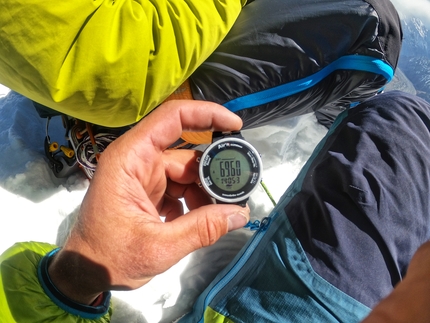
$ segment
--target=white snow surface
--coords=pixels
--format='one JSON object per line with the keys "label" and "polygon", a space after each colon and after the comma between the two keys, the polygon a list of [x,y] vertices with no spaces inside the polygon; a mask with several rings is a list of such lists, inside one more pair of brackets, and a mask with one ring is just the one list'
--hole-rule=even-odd
{"label": "white snow surface", "polygon": [[412,1],[402,0],[392,0],[392,2],[398,11],[401,18],[410,17],[416,17],[424,20],[427,24],[430,23],[430,0],[416,0]]}
{"label": "white snow surface", "polygon": [[[0,217],[0,254],[16,242],[27,241],[37,241],[62,244],[70,228],[70,224],[90,183],[82,173],[76,173],[64,179],[58,179],[52,173],[44,156],[43,144],[46,133],[46,119],[40,118],[29,100],[1,85],[0,86],[0,200],[2,210]],[[195,252],[182,260],[168,271],[156,277],[150,282],[138,290],[125,292],[113,292],[114,312],[112,323],[157,322],[170,322],[186,312],[199,294],[210,282],[218,272],[228,264],[252,234],[248,229],[242,229],[228,234],[213,246]],[[316,145],[326,133],[326,128],[318,124],[313,114],[308,114],[300,117],[284,120],[272,125],[244,131],[244,135],[260,152],[264,166],[263,180],[276,201],[278,200],[295,177],[312,152]],[[251,215],[253,219],[261,219],[269,214],[272,208],[272,203],[262,188],[253,194],[249,204],[252,211]],[[60,121],[54,118],[49,127],[49,134],[52,139],[62,140],[65,131]]]}

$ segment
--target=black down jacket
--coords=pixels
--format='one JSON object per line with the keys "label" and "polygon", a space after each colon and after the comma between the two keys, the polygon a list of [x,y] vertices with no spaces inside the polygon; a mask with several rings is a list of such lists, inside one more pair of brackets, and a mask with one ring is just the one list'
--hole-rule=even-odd
{"label": "black down jacket", "polygon": [[324,123],[324,111],[342,110],[378,93],[392,78],[398,62],[402,38],[401,24],[396,10],[390,0],[253,0],[246,5],[232,29],[217,49],[197,70],[190,78],[190,86],[195,99],[214,101],[237,113],[243,120],[245,129],[267,124],[276,119],[294,116],[319,110],[322,123]]}

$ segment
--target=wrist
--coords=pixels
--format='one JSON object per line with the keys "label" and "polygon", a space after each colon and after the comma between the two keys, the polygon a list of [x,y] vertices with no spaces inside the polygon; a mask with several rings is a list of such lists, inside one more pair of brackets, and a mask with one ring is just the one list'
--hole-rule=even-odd
{"label": "wrist", "polygon": [[[74,262],[76,257],[70,257],[66,254],[63,254],[59,249],[55,249],[43,257],[38,266],[38,278],[45,292],[56,305],[69,313],[86,318],[93,319],[103,316],[108,312],[110,304],[110,299],[111,295],[109,291],[106,292],[100,291],[94,285],[87,281],[92,278],[86,276],[82,271],[83,267],[76,271],[76,265],[70,266],[71,262]],[[83,262],[78,261],[78,265]]]}

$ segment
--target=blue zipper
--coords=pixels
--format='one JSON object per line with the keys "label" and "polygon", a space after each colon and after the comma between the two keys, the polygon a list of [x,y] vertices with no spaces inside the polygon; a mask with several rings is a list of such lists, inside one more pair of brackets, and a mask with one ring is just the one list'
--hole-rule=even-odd
{"label": "blue zipper", "polygon": [[[206,296],[205,299],[202,312],[202,316],[198,323],[204,323],[204,313],[209,304],[212,300],[231,280],[239,271],[250,257],[254,250],[254,247],[260,242],[268,228],[272,220],[272,217],[264,217],[261,221],[257,220],[252,223],[250,221],[245,227],[251,230],[256,231],[250,243],[242,255],[235,264],[230,270],[210,291]],[[276,213],[272,216],[274,217],[277,215]]]}
{"label": "blue zipper", "polygon": [[250,231],[255,231],[259,229],[261,224],[262,223],[258,220],[253,221],[255,222],[250,222],[250,221],[243,227],[246,228],[250,229]]}

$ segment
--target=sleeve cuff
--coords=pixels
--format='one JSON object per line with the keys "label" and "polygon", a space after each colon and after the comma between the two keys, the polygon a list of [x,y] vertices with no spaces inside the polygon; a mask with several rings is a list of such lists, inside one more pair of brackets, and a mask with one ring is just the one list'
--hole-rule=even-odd
{"label": "sleeve cuff", "polygon": [[100,318],[108,312],[110,306],[111,292],[104,292],[102,301],[96,306],[91,306],[78,303],[73,301],[68,298],[57,289],[51,280],[48,273],[48,267],[50,260],[61,248],[57,248],[45,255],[39,263],[38,268],[38,278],[44,291],[48,296],[58,307],[71,314],[87,319],[92,319],[92,320]]}

